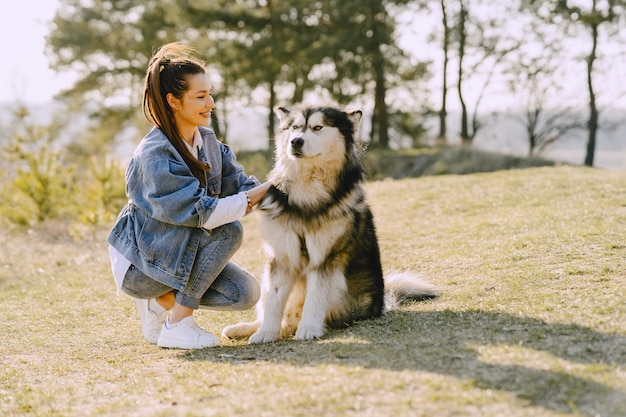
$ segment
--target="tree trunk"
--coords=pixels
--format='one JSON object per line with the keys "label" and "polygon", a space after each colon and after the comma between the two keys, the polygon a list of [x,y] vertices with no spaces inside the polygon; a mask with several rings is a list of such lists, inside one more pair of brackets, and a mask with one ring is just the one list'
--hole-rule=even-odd
{"label": "tree trunk", "polygon": [[459,26],[459,52],[458,75],[457,87],[462,114],[461,117],[461,130],[460,135],[462,144],[467,145],[471,144],[471,138],[469,132],[467,106],[463,97],[462,85],[463,81],[463,60],[465,52],[466,38],[466,30],[465,26],[468,13],[467,9],[463,1],[459,2],[461,6]]}
{"label": "tree trunk", "polygon": [[450,30],[448,26],[448,19],[445,0],[441,0],[440,2],[442,14],[442,20],[444,32],[443,45],[444,58],[443,63],[443,69],[442,92],[441,90],[442,98],[441,107],[439,113],[439,132],[437,142],[440,144],[445,144],[446,142],[447,127],[446,123],[447,111],[447,92],[448,88],[447,83],[447,70],[449,59],[449,44]]}
{"label": "tree trunk", "polygon": [[378,110],[375,105],[371,118],[371,127],[369,137],[369,143],[371,147],[373,147],[377,146],[378,140],[378,133],[377,135],[378,129],[378,113],[377,115]]}
{"label": "tree trunk", "polygon": [[598,111],[596,106],[595,95],[592,79],[593,69],[593,65],[596,58],[596,51],[598,39],[598,24],[591,25],[592,33],[592,50],[587,59],[587,81],[589,96],[590,114],[588,124],[588,136],[587,151],[584,164],[587,166],[593,166],[596,142],[596,138],[598,126]]}
{"label": "tree trunk", "polygon": [[536,134],[540,112],[537,108],[532,111],[527,111],[527,121],[526,126],[529,143],[529,152],[528,156],[533,158],[537,142],[537,138]]}
{"label": "tree trunk", "polygon": [[220,126],[220,120],[214,110],[211,114],[211,127],[218,138],[224,143],[228,143],[228,125],[227,121],[228,111],[227,103],[228,97],[228,84],[225,82],[224,87],[223,94],[220,95],[220,105],[218,106],[222,115],[223,119],[222,121],[223,129]]}
{"label": "tree trunk", "polygon": [[384,77],[384,70],[382,60],[375,67],[376,75],[375,98],[375,108],[374,112],[377,116],[378,140],[379,146],[384,149],[389,149],[389,144],[388,127],[389,123],[388,118],[388,111],[385,100],[386,96],[386,89]]}
{"label": "tree trunk", "polygon": [[305,84],[303,80],[299,75],[294,82],[295,89],[294,92],[293,99],[293,103],[299,103],[303,102],[304,98],[304,84]]}
{"label": "tree trunk", "polygon": [[[270,92],[268,107],[269,105],[268,126],[268,149],[273,149],[273,144],[275,132],[275,117],[274,109],[276,104],[275,79],[276,78],[272,77],[269,83],[269,94]],[[275,14],[273,13],[273,9],[272,0],[267,0],[266,7],[267,7],[271,24],[270,23],[271,39],[276,39],[275,30],[276,25],[274,24],[275,20]],[[273,53],[272,48],[274,47],[270,45],[270,53]]]}
{"label": "tree trunk", "polygon": [[276,100],[275,85],[274,80],[270,81],[269,90],[270,95],[269,98],[269,108],[268,127],[269,149],[273,148],[272,144],[274,139],[275,129],[275,118],[274,109],[276,105]]}
{"label": "tree trunk", "polygon": [[[220,126],[219,118],[215,112],[211,112],[211,127],[215,134],[217,138],[219,138],[223,143],[227,143],[227,138],[224,134],[223,136]],[[225,105],[223,105],[222,108],[225,112]],[[224,118],[226,118],[226,113],[222,113],[224,114]]]}

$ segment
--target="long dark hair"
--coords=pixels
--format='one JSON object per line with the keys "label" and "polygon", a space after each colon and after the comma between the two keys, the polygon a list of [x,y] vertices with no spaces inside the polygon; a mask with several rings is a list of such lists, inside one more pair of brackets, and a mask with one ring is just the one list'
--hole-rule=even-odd
{"label": "long dark hair", "polygon": [[206,163],[198,160],[191,154],[175,124],[173,111],[166,99],[167,94],[170,93],[179,100],[189,88],[187,78],[188,76],[206,72],[204,64],[191,56],[196,52],[193,48],[177,43],[170,43],[161,47],[150,60],[144,83],[144,89],[142,101],[142,108],[145,118],[152,124],[163,131],[190,169],[193,175],[199,180],[202,187],[206,187],[206,179],[205,172],[211,167]]}

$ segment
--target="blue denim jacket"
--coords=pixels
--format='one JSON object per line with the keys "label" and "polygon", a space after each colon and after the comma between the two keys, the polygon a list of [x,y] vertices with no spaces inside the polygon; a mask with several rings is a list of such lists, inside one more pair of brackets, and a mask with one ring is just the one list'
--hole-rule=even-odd
{"label": "blue denim jacket", "polygon": [[207,174],[207,189],[202,188],[182,158],[161,130],[154,128],[144,137],[134,152],[126,171],[126,192],[129,202],[122,210],[108,237],[107,241],[134,265],[147,275],[175,289],[183,289],[189,277],[202,233],[212,233],[201,228],[217,205],[217,199],[251,189],[260,183],[256,178],[245,174],[241,165],[237,164],[235,156],[229,147],[219,142],[211,129],[200,127],[204,152],[211,167]]}

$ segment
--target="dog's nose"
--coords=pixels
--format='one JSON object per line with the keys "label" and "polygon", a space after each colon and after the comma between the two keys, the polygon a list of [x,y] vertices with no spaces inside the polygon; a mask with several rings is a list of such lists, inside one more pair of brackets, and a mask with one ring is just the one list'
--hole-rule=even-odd
{"label": "dog's nose", "polygon": [[300,149],[302,148],[304,143],[304,139],[302,137],[298,137],[291,140],[291,142],[292,148],[296,149]]}

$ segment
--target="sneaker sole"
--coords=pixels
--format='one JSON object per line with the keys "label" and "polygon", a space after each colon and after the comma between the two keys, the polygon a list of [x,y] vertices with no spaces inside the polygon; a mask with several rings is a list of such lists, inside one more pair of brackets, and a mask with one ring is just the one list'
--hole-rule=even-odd
{"label": "sneaker sole", "polygon": [[183,349],[198,349],[202,348],[215,347],[220,345],[218,340],[210,343],[188,342],[182,342],[178,340],[170,340],[162,338],[159,338],[157,345],[162,348]]}

